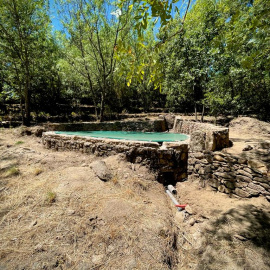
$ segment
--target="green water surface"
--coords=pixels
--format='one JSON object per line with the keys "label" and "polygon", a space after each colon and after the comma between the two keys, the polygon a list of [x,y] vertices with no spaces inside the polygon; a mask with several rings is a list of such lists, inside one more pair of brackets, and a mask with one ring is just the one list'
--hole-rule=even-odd
{"label": "green water surface", "polygon": [[143,141],[156,142],[168,142],[183,141],[189,138],[188,137],[188,136],[183,134],[175,133],[150,132],[141,132],[121,131],[58,131],[54,132],[57,134],[74,135],[79,136],[83,136],[99,138],[119,139],[124,140]]}

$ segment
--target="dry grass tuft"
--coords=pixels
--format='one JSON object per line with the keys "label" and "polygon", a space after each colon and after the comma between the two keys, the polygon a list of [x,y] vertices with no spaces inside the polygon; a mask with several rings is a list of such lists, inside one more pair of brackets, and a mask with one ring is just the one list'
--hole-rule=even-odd
{"label": "dry grass tuft", "polygon": [[119,183],[119,179],[117,175],[114,175],[110,181],[115,185],[121,185]]}
{"label": "dry grass tuft", "polygon": [[46,202],[50,204],[54,203],[56,200],[56,193],[51,191],[49,191],[48,193],[47,191],[46,198]]}
{"label": "dry grass tuft", "polygon": [[42,168],[36,168],[33,170],[33,174],[36,176],[40,174],[44,171]]}
{"label": "dry grass tuft", "polygon": [[17,167],[13,166],[9,168],[6,172],[5,176],[7,177],[18,176],[20,173],[19,169]]}

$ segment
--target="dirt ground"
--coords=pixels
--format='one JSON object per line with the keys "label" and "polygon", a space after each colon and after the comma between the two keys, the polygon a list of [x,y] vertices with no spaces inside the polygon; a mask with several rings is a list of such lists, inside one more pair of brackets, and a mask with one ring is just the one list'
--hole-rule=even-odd
{"label": "dirt ground", "polygon": [[[177,184],[177,200],[188,205],[186,212],[178,212],[166,194],[163,185],[155,181],[155,175],[142,165],[127,163],[121,155],[103,158],[74,152],[57,152],[43,148],[39,137],[19,135],[19,129],[0,129],[0,269],[147,269],[251,269],[262,270],[270,269],[270,204],[262,197],[249,199],[229,198],[227,195],[215,192],[208,188],[201,188],[198,182],[189,180]],[[91,168],[91,163],[97,160],[104,160],[114,176],[110,181],[104,182],[99,179]],[[251,127],[237,133],[238,128],[248,124],[238,123],[230,127],[236,144],[246,142]],[[260,132],[258,139],[268,139],[269,133]]]}

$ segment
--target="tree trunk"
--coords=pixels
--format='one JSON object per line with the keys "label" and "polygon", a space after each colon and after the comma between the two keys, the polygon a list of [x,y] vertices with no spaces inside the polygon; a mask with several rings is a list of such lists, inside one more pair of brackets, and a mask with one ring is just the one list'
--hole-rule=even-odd
{"label": "tree trunk", "polygon": [[22,120],[22,125],[25,125],[25,123],[24,111],[23,106],[23,96],[21,96],[20,99],[20,108]]}
{"label": "tree trunk", "polygon": [[104,91],[102,91],[101,96],[100,111],[100,117],[99,121],[102,122],[104,121],[104,111],[105,107],[104,109],[105,105],[105,96]]}
{"label": "tree trunk", "polygon": [[202,107],[203,105],[202,110],[201,121],[203,124],[204,120],[204,112],[205,108],[203,103]]}
{"label": "tree trunk", "polygon": [[30,78],[28,70],[27,69],[26,79],[24,95],[25,101],[25,124],[26,126],[30,126],[30,95],[29,90],[30,82]]}
{"label": "tree trunk", "polygon": [[197,123],[198,118],[197,117],[197,105],[196,101],[194,106],[195,114],[195,120]]}

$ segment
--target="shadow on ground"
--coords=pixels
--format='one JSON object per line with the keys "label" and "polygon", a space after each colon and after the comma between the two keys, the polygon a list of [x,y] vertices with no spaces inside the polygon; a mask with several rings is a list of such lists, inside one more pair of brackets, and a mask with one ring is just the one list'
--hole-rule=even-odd
{"label": "shadow on ground", "polygon": [[264,209],[256,207],[252,205],[246,205],[240,207],[231,209],[223,214],[208,226],[203,233],[205,240],[204,248],[199,251],[201,255],[201,261],[198,265],[197,269],[254,269],[259,270],[270,269],[270,209]]}

